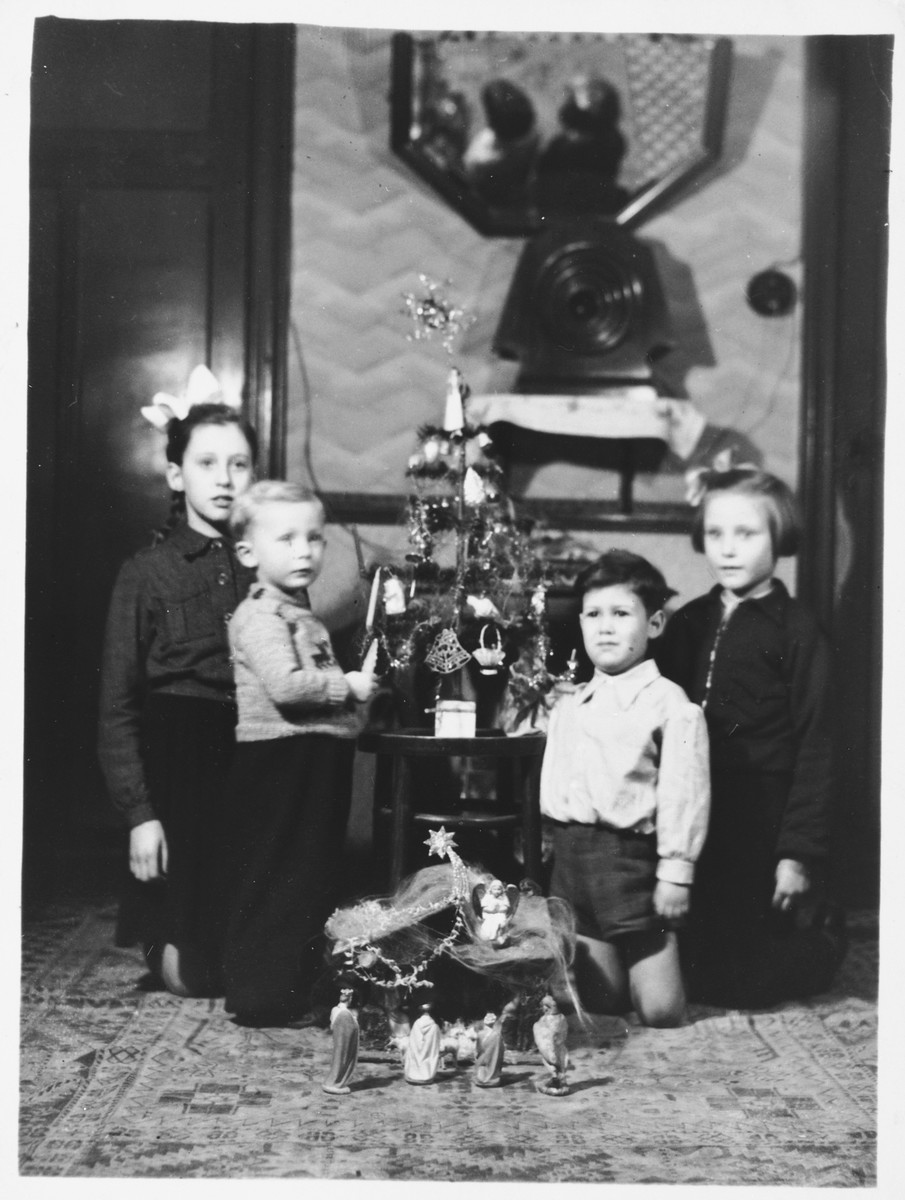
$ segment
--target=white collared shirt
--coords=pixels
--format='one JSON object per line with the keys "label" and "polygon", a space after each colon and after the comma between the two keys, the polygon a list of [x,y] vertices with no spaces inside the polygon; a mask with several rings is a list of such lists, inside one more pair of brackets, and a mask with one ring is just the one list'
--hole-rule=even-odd
{"label": "white collared shirt", "polygon": [[559,699],[551,714],[541,778],[541,811],[559,821],[606,825],[612,828],[657,834],[658,878],[681,884],[690,884],[706,833],[710,800],[708,737],[702,708],[690,702],[681,688],[661,676],[654,661],[646,660],[620,675],[609,676],[598,671],[588,683]]}

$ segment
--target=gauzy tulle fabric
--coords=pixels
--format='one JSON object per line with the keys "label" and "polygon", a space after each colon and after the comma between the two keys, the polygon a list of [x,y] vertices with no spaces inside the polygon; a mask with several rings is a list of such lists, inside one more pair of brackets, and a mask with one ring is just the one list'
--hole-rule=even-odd
{"label": "gauzy tulle fabric", "polygon": [[[568,969],[575,951],[575,924],[571,907],[562,899],[521,893],[509,923],[505,944],[498,946],[480,936],[480,915],[475,911],[471,897],[477,884],[487,885],[493,877],[459,862],[426,867],[404,880],[391,896],[367,899],[334,912],[324,929],[331,946],[334,967],[386,986],[398,985],[398,973],[444,953],[470,970],[516,991],[535,990],[556,980],[568,989]],[[449,943],[457,908],[462,912],[456,939]]]}

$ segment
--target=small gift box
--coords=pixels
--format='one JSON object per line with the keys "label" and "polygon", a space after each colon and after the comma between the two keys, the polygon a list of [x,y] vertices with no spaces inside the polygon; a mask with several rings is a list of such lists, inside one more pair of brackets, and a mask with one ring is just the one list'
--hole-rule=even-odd
{"label": "small gift box", "polygon": [[438,700],[436,704],[434,733],[436,737],[472,738],[476,736],[476,705],[475,701]]}

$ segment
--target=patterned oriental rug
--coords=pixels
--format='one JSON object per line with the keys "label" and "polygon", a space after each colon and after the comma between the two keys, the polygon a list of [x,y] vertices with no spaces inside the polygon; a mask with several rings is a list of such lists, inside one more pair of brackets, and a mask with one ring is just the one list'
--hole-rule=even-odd
{"label": "patterned oriental rug", "polygon": [[372,1052],[358,1067],[350,1096],[327,1096],[320,1089],[331,1058],[331,1037],[325,1030],[245,1030],[234,1025],[219,1001],[185,1000],[135,987],[143,969],[138,953],[114,948],[112,906],[49,908],[24,929],[21,1035],[20,1170],[23,1176],[65,1176],[497,1181],[866,1187],[876,1184],[876,1047],[877,923],[872,915],[855,915],[850,951],[832,992],[807,1002],[751,1013],[694,1007],[688,1026],[656,1031],[621,1018],[595,1018],[585,1031],[570,1018],[571,1095],[551,1098],[534,1091],[533,1080],[544,1073],[538,1054],[507,1051],[504,1087],[487,1091],[473,1087],[470,1064],[462,1064],[452,1078],[425,1088],[406,1085],[396,1056]]}

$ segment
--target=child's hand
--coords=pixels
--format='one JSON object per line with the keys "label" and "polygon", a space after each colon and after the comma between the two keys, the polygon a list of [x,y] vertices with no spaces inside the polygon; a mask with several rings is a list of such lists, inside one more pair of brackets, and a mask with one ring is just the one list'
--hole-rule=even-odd
{"label": "child's hand", "polygon": [[366,654],[361,671],[352,671],[345,673],[346,680],[355,699],[360,702],[365,702],[376,692],[377,682],[374,672],[378,649],[378,643],[376,638],[371,644]]}
{"label": "child's hand", "polygon": [[690,905],[690,887],[663,880],[658,880],[655,887],[653,902],[656,913],[667,921],[674,922],[681,922],[688,913]]}
{"label": "child's hand", "polygon": [[345,673],[345,678],[356,701],[363,702],[369,699],[376,692],[377,682],[374,676],[361,671],[351,671]]}
{"label": "child's hand", "polygon": [[129,865],[134,876],[142,882],[165,876],[167,871],[168,853],[166,839],[160,820],[153,819],[133,827],[130,833],[129,856]]}
{"label": "child's hand", "polygon": [[379,646],[378,639],[373,639],[366,653],[361,669],[362,673],[367,674],[374,675],[375,671]]}
{"label": "child's hand", "polygon": [[776,884],[772,902],[774,908],[784,911],[790,910],[797,899],[809,891],[811,884],[810,878],[807,868],[798,860],[784,859],[779,861],[776,869],[775,880]]}

